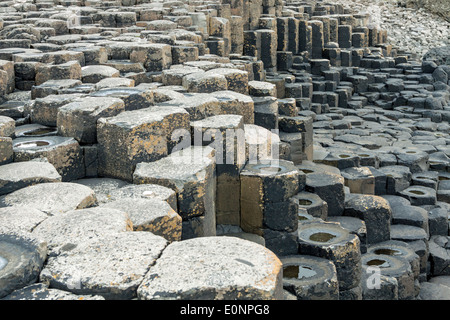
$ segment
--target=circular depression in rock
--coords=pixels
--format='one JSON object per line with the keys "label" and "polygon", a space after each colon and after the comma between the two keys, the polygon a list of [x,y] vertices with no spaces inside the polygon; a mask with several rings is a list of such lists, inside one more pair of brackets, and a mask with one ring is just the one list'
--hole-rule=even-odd
{"label": "circular depression in rock", "polygon": [[42,140],[36,140],[38,141],[33,141],[21,142],[14,145],[14,148],[21,149],[29,149],[39,147],[46,146],[50,145],[50,142]]}
{"label": "circular depression in rock", "polygon": [[368,261],[365,263],[369,266],[374,266],[382,268],[386,268],[391,266],[390,265],[387,260],[381,259],[372,259]]}
{"label": "circular depression in rock", "polygon": [[333,239],[336,238],[336,235],[326,232],[316,232],[318,233],[314,233],[309,236],[309,239],[316,242],[328,242]]}
{"label": "circular depression in rock", "polygon": [[393,249],[389,248],[382,248],[374,250],[374,253],[378,255],[384,255],[395,256],[399,256],[403,254],[400,250]]}
{"label": "circular depression in rock", "polygon": [[52,128],[38,128],[36,129],[24,132],[23,135],[26,136],[42,136],[56,133],[57,131],[56,129]]}
{"label": "circular depression in rock", "polygon": [[313,204],[313,202],[309,200],[305,199],[299,199],[298,201],[299,205],[304,206],[309,206]]}
{"label": "circular depression in rock", "polygon": [[285,167],[277,165],[272,165],[263,164],[255,166],[255,169],[257,169],[261,171],[263,173],[277,173],[283,170],[285,170]]}
{"label": "circular depression in rock", "polygon": [[416,195],[425,195],[425,193],[421,191],[417,190],[410,190],[407,192],[412,193]]}
{"label": "circular depression in rock", "polygon": [[290,265],[283,268],[283,277],[289,279],[295,279],[302,280],[300,279],[310,278],[318,274],[317,273],[312,267],[301,265]]}

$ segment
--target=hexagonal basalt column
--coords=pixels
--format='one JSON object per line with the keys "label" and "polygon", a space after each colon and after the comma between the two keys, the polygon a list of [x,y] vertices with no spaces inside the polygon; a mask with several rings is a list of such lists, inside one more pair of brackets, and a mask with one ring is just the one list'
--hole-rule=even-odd
{"label": "hexagonal basalt column", "polygon": [[250,300],[259,299],[264,300],[283,299],[282,265],[279,259],[267,249],[256,243],[234,237],[221,236],[191,239],[170,244],[163,252],[161,256],[148,272],[138,289],[138,298],[142,300],[179,299],[179,300],[194,299],[211,300],[215,299],[226,300],[241,299]]}
{"label": "hexagonal basalt column", "polygon": [[102,237],[80,242],[76,247],[55,257],[51,257],[40,275],[40,281],[49,283],[51,287],[56,287],[77,294],[97,294],[109,299],[131,299],[136,298],[136,291],[148,270],[149,266],[153,265],[167,244],[166,240],[149,232],[123,232],[107,234]]}
{"label": "hexagonal basalt column", "polygon": [[141,198],[127,199],[122,199],[111,201],[101,206],[103,208],[117,209],[127,213],[133,226],[133,231],[149,231],[164,238],[170,242],[181,240],[182,223],[182,219],[170,206],[167,202],[159,199],[149,199]]}
{"label": "hexagonal basalt column", "polygon": [[[267,227],[272,228],[266,224],[273,220],[278,225],[277,229],[281,231],[295,231],[297,226],[297,211],[287,210],[292,205],[291,197],[298,193],[299,189],[299,172],[290,161],[280,160],[273,163],[270,161],[259,161],[255,164],[249,163],[244,167],[241,173],[241,226],[245,232],[259,233],[261,228]],[[281,207],[286,207],[286,210],[280,211]]]}
{"label": "hexagonal basalt column", "polygon": [[125,109],[125,105],[122,99],[106,97],[88,97],[86,98],[82,98],[64,106],[59,109],[57,118],[58,132],[63,136],[73,137],[80,143],[97,143],[97,120],[102,117],[112,117],[124,111]]}
{"label": "hexagonal basalt column", "polygon": [[367,243],[371,244],[380,242],[390,240],[390,228],[392,217],[392,212],[389,203],[383,198],[377,196],[367,195],[359,195],[355,194],[348,199],[345,203],[345,208],[344,215],[349,216],[356,217],[364,221],[367,229]]}
{"label": "hexagonal basalt column", "polygon": [[[415,294],[414,277],[409,262],[404,258],[388,255],[369,253],[365,253],[361,258],[363,269],[367,274],[376,273],[389,278],[394,278],[396,281],[385,279],[385,283],[380,283],[379,286],[384,288],[389,282],[389,286],[398,291],[398,300],[409,300],[414,298]],[[372,283],[368,279],[362,282],[364,287],[363,291],[368,291],[368,289],[377,290],[376,287],[371,287],[371,285],[379,285],[375,283]],[[384,299],[392,299],[395,297],[389,296]],[[386,292],[386,289],[380,292]]]}
{"label": "hexagonal basalt column", "polygon": [[344,192],[344,178],[341,176],[333,173],[327,172],[315,172],[306,175],[306,183],[305,190],[309,192],[317,194],[320,198],[327,202],[328,206],[328,216],[335,216],[342,215],[344,208],[345,195]]}
{"label": "hexagonal basalt column", "polygon": [[339,300],[339,287],[336,270],[333,262],[329,260],[317,257],[304,255],[294,255],[284,257],[280,260],[283,264],[283,285],[284,289],[294,294],[298,300]]}
{"label": "hexagonal basalt column", "polygon": [[158,184],[172,189],[177,193],[178,201],[178,211],[183,219],[182,235],[182,239],[186,239],[199,236],[212,236],[216,234],[216,214],[215,203],[216,187],[214,149],[207,147],[190,147],[173,153],[166,157],[154,162],[144,162],[137,164],[136,169],[133,175],[133,182],[137,184]]}
{"label": "hexagonal basalt column", "polygon": [[348,290],[358,286],[361,276],[361,262],[360,241],[357,235],[351,233],[346,229],[342,228],[339,224],[327,222],[313,221],[299,224],[298,230],[299,254],[310,255],[327,259],[333,261],[336,267],[337,275],[339,283],[339,290]]}
{"label": "hexagonal basalt column", "polygon": [[245,145],[245,135],[244,130],[243,117],[238,115],[220,115],[209,117],[199,121],[190,122],[195,145],[199,144],[208,145],[215,149],[217,186],[216,184],[216,220],[217,224],[240,225],[240,183],[239,174],[246,162]]}
{"label": "hexagonal basalt column", "polygon": [[137,163],[142,162],[158,160],[169,154],[174,146],[172,139],[172,133],[178,129],[183,129],[189,132],[189,115],[183,108],[155,106],[139,110],[124,112],[114,117],[106,118],[100,118],[97,123],[98,156],[99,166],[98,164],[99,175],[104,176],[108,176],[125,180],[132,181],[133,172]]}
{"label": "hexagonal basalt column", "polygon": [[43,137],[26,137],[18,138],[13,140],[14,162],[27,161],[38,158],[46,158],[56,169],[61,176],[63,181],[69,181],[85,177],[85,169],[83,161],[83,154],[79,144],[75,139],[67,137],[55,136],[47,136]]}

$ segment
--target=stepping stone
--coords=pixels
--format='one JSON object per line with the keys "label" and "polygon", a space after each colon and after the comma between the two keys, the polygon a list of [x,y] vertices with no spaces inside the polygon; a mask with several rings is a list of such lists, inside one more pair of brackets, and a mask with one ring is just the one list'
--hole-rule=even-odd
{"label": "stepping stone", "polygon": [[13,140],[14,162],[19,162],[28,161],[39,158],[47,158],[48,162],[53,165],[61,176],[63,182],[67,182],[73,180],[84,177],[85,173],[85,170],[82,151],[78,142],[74,139],[69,137],[55,136],[29,137],[17,138]]}
{"label": "stepping stone", "polygon": [[339,285],[339,290],[348,290],[357,287],[359,283],[361,275],[361,261],[360,242],[358,236],[351,234],[349,230],[342,228],[338,223],[313,221],[299,224],[298,229],[298,235],[299,247],[298,252],[303,255],[310,255],[330,260],[335,264]]}
{"label": "stepping stone", "polygon": [[412,206],[430,205],[434,205],[437,200],[436,190],[427,187],[419,186],[411,186],[399,192],[399,195],[404,197],[410,201]]}
{"label": "stepping stone", "polygon": [[177,195],[175,191],[167,187],[155,184],[143,184],[137,185],[133,184],[129,184],[118,188],[112,189],[107,195],[107,201],[104,202],[126,199],[156,199],[166,201],[170,205],[173,210],[177,211]]}
{"label": "stepping stone", "polygon": [[413,274],[415,279],[419,278],[420,272],[420,258],[409,244],[405,242],[393,240],[390,240],[371,245],[368,248],[368,253],[373,253],[379,255],[385,255],[398,257],[406,259],[410,263]]}
{"label": "stepping stone", "polygon": [[[202,237],[173,243],[168,246],[146,275],[138,289],[138,298],[142,300],[167,299],[200,299],[204,300],[223,299],[257,299],[266,300],[283,298],[282,277],[282,265],[280,260],[269,250],[256,243],[234,237],[219,236],[221,237]],[[247,254],[252,251],[252,255]]]}
{"label": "stepping stone", "polygon": [[426,282],[421,284],[421,288],[420,293],[418,297],[418,300],[449,300],[450,298],[450,288],[446,286],[440,284],[428,282]]}
{"label": "stepping stone", "polygon": [[37,281],[47,256],[47,244],[29,235],[10,232],[0,233],[0,298],[7,296],[15,290],[20,289]]}
{"label": "stepping stone", "polygon": [[335,216],[333,217],[329,217],[326,221],[339,223],[343,228],[349,230],[353,234],[357,235],[360,240],[360,249],[361,253],[366,253],[367,249],[367,230],[365,222],[359,218],[346,216]]}
{"label": "stepping stone", "polygon": [[48,215],[41,211],[30,207],[7,207],[3,208],[0,208],[0,232],[5,233],[11,231],[21,233],[27,233],[32,232],[33,229],[43,221],[48,218]]}
{"label": "stepping stone", "polygon": [[28,300],[26,301],[35,300],[106,300],[102,297],[97,295],[96,296],[90,295],[76,295],[62,290],[51,288],[42,283],[36,283],[23,288],[18,290],[13,291],[11,294],[2,299],[11,301],[16,300]]}
{"label": "stepping stone", "polygon": [[109,77],[101,79],[97,82],[96,82],[94,87],[96,91],[98,91],[104,89],[112,88],[129,87],[134,87],[135,85],[135,80],[126,78],[114,77]]}
{"label": "stepping stone", "polygon": [[425,209],[415,206],[406,205],[404,206],[399,206],[392,208],[392,224],[398,224],[409,225],[419,227],[425,230],[428,235],[429,233],[429,213]]}
{"label": "stepping stone", "polygon": [[429,241],[429,247],[431,266],[431,274],[434,276],[444,276],[450,275],[450,242],[448,236],[432,236]]}
{"label": "stepping stone", "polygon": [[[395,296],[395,291],[398,291],[398,300],[409,300],[414,299],[415,295],[414,277],[410,265],[406,259],[400,258],[394,256],[370,253],[362,254],[363,273],[372,274],[376,271],[377,273],[389,278],[394,278],[396,281],[384,279],[383,283],[378,284],[383,287],[383,291],[378,293],[370,292],[371,295],[376,295],[378,296],[384,292],[387,295],[383,298],[392,300]],[[370,291],[376,291],[376,288],[370,288],[370,281],[363,281],[366,292]],[[386,287],[394,288],[394,297],[392,297],[392,291],[387,290]]]}
{"label": "stepping stone", "polygon": [[81,94],[51,94],[44,97],[35,99],[33,104],[27,107],[27,111],[30,115],[32,123],[37,123],[45,126],[56,127],[57,125],[57,119],[58,109],[67,104],[81,97]]}
{"label": "stepping stone", "polygon": [[105,208],[116,209],[127,213],[133,226],[133,231],[148,231],[164,238],[170,242],[181,240],[182,219],[170,206],[165,200],[137,198],[131,199],[124,198],[122,199],[114,200],[100,206],[99,208]]}
{"label": "stepping stone", "polygon": [[[319,218],[323,220],[327,220],[328,216],[328,206],[326,202],[322,200],[319,196],[313,193],[305,192],[299,192],[291,198],[295,199],[293,200],[298,202],[299,209],[298,214],[302,213],[310,215],[313,217]],[[300,220],[300,215],[299,218]]]}
{"label": "stepping stone", "polygon": [[62,178],[53,165],[47,162],[41,161],[28,161],[24,162],[16,162],[0,166],[0,195],[4,195],[28,186],[41,183],[60,182]]}
{"label": "stepping stone", "polygon": [[166,240],[149,232],[123,232],[119,233],[106,234],[102,237],[80,242],[76,247],[57,256],[49,258],[47,263],[40,275],[40,282],[48,282],[50,287],[57,288],[79,295],[99,295],[107,299],[123,300],[136,298],[136,291],[150,267],[161,254],[167,244]]}
{"label": "stepping stone", "polygon": [[120,71],[110,66],[102,65],[90,65],[81,68],[81,79],[83,83],[97,83],[102,80],[106,78],[110,78],[119,77],[120,75]]}
{"label": "stepping stone", "polygon": [[102,237],[106,234],[129,231],[133,231],[133,225],[128,214],[119,208],[115,209],[98,207],[88,208],[68,211],[48,218],[35,228],[32,232],[33,235],[46,241],[50,252],[50,256],[58,254],[74,247],[79,243],[91,239]]}
{"label": "stepping stone", "polygon": [[336,269],[332,261],[312,256],[302,255],[285,256],[281,260],[283,267],[283,288],[295,295],[297,300],[339,300],[339,287],[337,277]]}
{"label": "stepping stone", "polygon": [[20,189],[2,197],[0,197],[0,207],[12,206],[19,207],[31,207],[52,215],[76,209],[81,209],[92,206],[96,203],[96,198],[93,190],[85,186],[68,182],[57,182],[53,183],[43,183]]}
{"label": "stepping stone", "polygon": [[[154,162],[142,162],[137,164],[136,169],[133,174],[133,183],[138,184],[157,184],[171,189],[176,192],[178,200],[178,212],[183,219],[183,233],[182,237],[195,235],[200,236],[195,232],[199,232],[205,236],[215,235],[215,195],[216,191],[215,184],[215,159],[213,155],[213,149],[209,147],[191,147],[173,153],[166,157]],[[198,218],[202,220],[192,220],[192,218]]]}
{"label": "stepping stone", "polygon": [[397,240],[406,242],[410,242],[418,240],[428,241],[428,236],[423,228],[408,225],[398,224],[394,224],[396,225],[391,225],[391,239],[393,240]]}
{"label": "stepping stone", "polygon": [[[172,150],[175,144],[172,139],[172,133],[176,130],[186,130],[182,132],[189,132],[189,115],[183,108],[155,106],[143,109],[123,112],[113,117],[105,118],[100,118],[97,123],[97,138],[99,145],[98,153],[99,165],[99,175],[120,179],[130,182],[137,163],[158,160],[168,155]],[[122,141],[121,145],[116,144],[118,140]]]}
{"label": "stepping stone", "polygon": [[254,233],[261,234],[265,228],[278,231],[292,232],[297,229],[297,223],[298,206],[290,198],[299,192],[299,174],[292,162],[280,160],[275,163],[268,161],[259,161],[255,164],[249,163],[243,168],[240,174],[241,188],[241,226],[244,231]]}
{"label": "stepping stone", "polygon": [[63,136],[75,138],[79,143],[88,144],[93,144],[97,142],[97,120],[101,118],[113,117],[124,111],[125,111],[125,104],[121,99],[108,97],[88,97],[84,98],[81,98],[63,106],[58,109],[57,121],[58,133]]}
{"label": "stepping stone", "polygon": [[305,190],[309,192],[317,194],[318,196],[328,204],[328,216],[338,216],[343,214],[344,208],[345,195],[344,194],[344,186],[345,180],[342,176],[333,173],[325,172],[319,172],[315,173],[310,173],[306,175],[306,185]]}
{"label": "stepping stone", "polygon": [[144,109],[149,107],[154,104],[153,95],[152,91],[145,88],[133,87],[106,87],[108,88],[101,89],[90,94],[90,96],[95,97],[104,97],[117,98],[122,100],[125,104],[125,111],[130,111]]}
{"label": "stepping stone", "polygon": [[84,179],[79,179],[72,182],[83,185],[92,189],[96,196],[98,204],[106,202],[110,200],[110,193],[119,188],[129,185],[130,184],[123,180],[108,178],[88,178]]}

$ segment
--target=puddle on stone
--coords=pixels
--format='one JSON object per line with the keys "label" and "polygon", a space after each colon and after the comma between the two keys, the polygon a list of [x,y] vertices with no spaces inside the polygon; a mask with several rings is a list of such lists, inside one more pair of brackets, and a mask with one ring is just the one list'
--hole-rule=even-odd
{"label": "puddle on stone", "polygon": [[410,154],[414,154],[417,152],[415,151],[408,151],[405,153]]}
{"label": "puddle on stone", "polygon": [[410,190],[409,193],[412,193],[418,195],[424,195],[425,193],[421,191],[415,190]]}
{"label": "puddle on stone", "polygon": [[299,215],[298,218],[299,221],[309,220],[307,217]]}
{"label": "puddle on stone", "polygon": [[358,154],[358,156],[363,157],[370,157],[370,155],[366,154]]}
{"label": "puddle on stone", "polygon": [[261,172],[276,173],[281,171],[282,169],[279,167],[268,166],[266,167],[260,167]]}
{"label": "puddle on stone", "polygon": [[309,278],[314,276],[318,273],[311,268],[306,266],[292,265],[293,266],[288,266],[283,268],[283,276],[284,278],[293,279],[298,279],[300,280],[304,278]]}
{"label": "puddle on stone", "polygon": [[402,252],[398,250],[386,248],[382,248],[380,249],[374,250],[374,253],[378,255],[384,255],[397,256],[402,255]]}
{"label": "puddle on stone", "polygon": [[305,169],[301,169],[299,170],[303,171],[303,173],[307,174],[312,173],[315,171]]}
{"label": "puddle on stone", "polygon": [[301,199],[298,201],[299,205],[305,206],[309,206],[312,205],[313,202],[309,200],[305,199]]}
{"label": "puddle on stone", "polygon": [[450,180],[450,178],[445,177],[441,176],[440,175],[438,179],[441,181],[445,181]]}
{"label": "puddle on stone", "polygon": [[0,257],[0,270],[4,269],[8,263],[8,260],[7,260],[1,256]]}
{"label": "puddle on stone", "polygon": [[344,158],[342,159],[349,158],[350,158],[350,155],[348,155],[342,154],[344,155],[339,155],[339,158]]}
{"label": "puddle on stone", "polygon": [[25,132],[24,131],[23,135],[28,136],[38,136],[56,132],[56,130],[52,128],[42,128],[40,129],[36,129],[31,131]]}
{"label": "puddle on stone", "polygon": [[50,143],[46,141],[30,141],[28,142],[19,143],[13,146],[16,148],[21,149],[26,149],[38,147],[49,145]]}
{"label": "puddle on stone", "polygon": [[377,266],[383,268],[389,267],[390,266],[388,262],[385,260],[378,259],[374,259],[367,262],[367,265],[372,266]]}
{"label": "puddle on stone", "polygon": [[310,236],[309,239],[316,242],[327,242],[331,240],[337,236],[334,235],[329,233],[323,232],[317,232],[319,233],[315,233]]}

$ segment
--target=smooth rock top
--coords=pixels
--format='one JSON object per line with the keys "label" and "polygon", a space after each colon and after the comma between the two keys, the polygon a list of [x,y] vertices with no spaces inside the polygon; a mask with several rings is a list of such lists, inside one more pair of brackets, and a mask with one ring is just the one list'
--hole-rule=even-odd
{"label": "smooth rock top", "polygon": [[251,299],[282,299],[282,265],[280,260],[269,250],[253,242],[233,237],[221,236],[223,237],[201,237],[170,244],[164,251],[162,255],[151,268],[138,290],[138,299]]}
{"label": "smooth rock top", "polygon": [[80,209],[94,205],[96,203],[96,199],[94,191],[88,187],[78,184],[67,182],[57,182],[53,183],[43,183],[23,188],[0,198],[0,207],[10,206],[29,207],[33,207],[44,212],[54,215],[63,212],[76,209]]}

